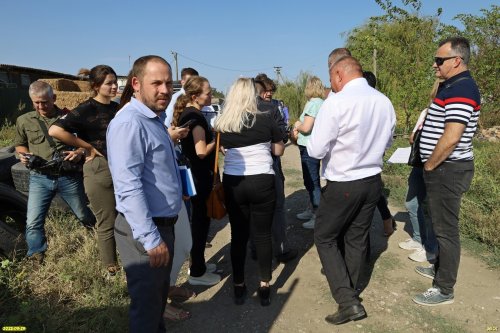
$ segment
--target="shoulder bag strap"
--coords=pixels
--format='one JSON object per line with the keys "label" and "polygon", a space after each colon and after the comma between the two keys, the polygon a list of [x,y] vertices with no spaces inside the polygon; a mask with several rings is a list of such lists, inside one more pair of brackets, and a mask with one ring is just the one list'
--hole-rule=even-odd
{"label": "shoulder bag strap", "polygon": [[45,136],[50,146],[53,150],[55,152],[57,151],[55,142],[54,141],[52,137],[48,134],[48,130],[44,122],[39,118],[37,118],[38,121],[41,129]]}
{"label": "shoulder bag strap", "polygon": [[215,155],[214,170],[213,183],[214,185],[218,176],[218,161],[219,151],[220,137],[220,133],[216,133],[216,140]]}

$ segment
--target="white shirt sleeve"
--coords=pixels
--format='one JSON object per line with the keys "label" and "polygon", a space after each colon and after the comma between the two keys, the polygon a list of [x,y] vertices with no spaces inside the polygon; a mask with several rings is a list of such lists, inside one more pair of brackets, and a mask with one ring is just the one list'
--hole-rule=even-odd
{"label": "white shirt sleeve", "polygon": [[412,133],[414,133],[418,130],[422,128],[423,124],[424,121],[427,114],[428,109],[426,107],[421,113],[413,130]]}
{"label": "white shirt sleeve", "polygon": [[307,150],[310,157],[317,159],[323,159],[329,151],[331,146],[331,142],[336,140],[339,132],[339,124],[335,112],[336,108],[332,99],[330,98],[323,103],[318,113],[311,133],[307,145]]}

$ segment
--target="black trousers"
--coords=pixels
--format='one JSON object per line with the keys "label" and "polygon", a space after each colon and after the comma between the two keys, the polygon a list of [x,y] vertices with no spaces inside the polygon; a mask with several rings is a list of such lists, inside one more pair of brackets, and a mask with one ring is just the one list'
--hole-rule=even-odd
{"label": "black trousers", "polygon": [[226,206],[231,227],[231,259],[233,271],[233,280],[236,285],[244,282],[244,272],[248,239],[252,235],[257,254],[260,277],[261,281],[267,282],[271,280],[272,258],[272,225],[276,199],[275,184],[274,175],[265,174],[245,176],[236,176],[224,174],[223,179],[223,184],[225,195]]}
{"label": "black trousers", "polygon": [[365,259],[368,245],[368,232],[373,218],[374,210],[379,199],[382,184],[380,174],[359,180],[344,182],[328,182],[326,187],[322,189],[320,204],[317,211],[314,233],[315,244],[330,287],[332,295],[337,303],[341,306],[347,306],[359,304],[356,288],[362,265]]}
{"label": "black trousers", "polygon": [[191,258],[190,275],[194,277],[202,276],[206,272],[205,257],[205,249],[209,231],[211,219],[207,215],[207,207],[206,203],[212,187],[213,181],[213,175],[210,174],[209,170],[203,170],[201,171],[193,170],[193,177],[197,191],[197,195],[191,198],[192,208],[191,223],[192,239]]}
{"label": "black trousers", "polygon": [[461,252],[459,229],[459,215],[462,195],[469,189],[474,173],[474,165],[472,160],[467,162],[448,162],[442,163],[439,167],[432,171],[424,171],[424,179],[427,191],[428,204],[434,231],[438,242],[439,252],[435,265],[436,272],[433,285],[441,289],[441,293],[448,294],[453,293],[453,289],[456,282]]}

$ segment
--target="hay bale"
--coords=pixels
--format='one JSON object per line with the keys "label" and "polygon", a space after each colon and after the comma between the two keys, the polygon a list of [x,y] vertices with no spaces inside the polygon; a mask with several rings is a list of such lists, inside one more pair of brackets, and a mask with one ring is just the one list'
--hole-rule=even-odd
{"label": "hay bale", "polygon": [[87,92],[92,91],[91,86],[89,81],[74,80],[73,82],[79,87],[79,91],[82,92]]}
{"label": "hay bale", "polygon": [[77,92],[57,91],[53,91],[56,95],[56,105],[61,108],[67,108],[71,110],[73,109],[81,103],[94,96],[92,92]]}
{"label": "hay bale", "polygon": [[68,91],[79,92],[80,90],[79,86],[73,81],[72,80],[64,79],[39,79],[39,81],[42,81],[48,83],[54,89],[52,90],[61,91]]}

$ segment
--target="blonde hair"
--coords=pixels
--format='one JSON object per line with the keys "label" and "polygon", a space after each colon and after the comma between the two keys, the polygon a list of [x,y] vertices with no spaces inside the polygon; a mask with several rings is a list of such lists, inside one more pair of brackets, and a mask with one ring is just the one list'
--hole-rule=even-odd
{"label": "blonde hair", "polygon": [[323,98],[324,96],[324,87],[322,82],[318,77],[314,76],[312,76],[307,80],[305,88],[305,96],[308,100],[315,97],[319,98]]}
{"label": "blonde hair", "polygon": [[440,83],[442,83],[444,80],[440,78],[436,78],[436,80],[435,80],[432,88],[430,94],[430,103],[432,103],[437,94],[437,93]]}
{"label": "blonde hair", "polygon": [[255,122],[255,117],[250,117],[258,112],[256,96],[256,91],[253,80],[249,78],[239,78],[230,88],[223,106],[221,115],[217,119],[215,123],[215,129],[219,132],[240,133],[243,127],[251,128]]}

